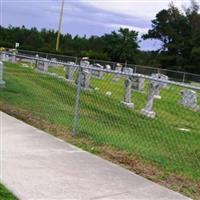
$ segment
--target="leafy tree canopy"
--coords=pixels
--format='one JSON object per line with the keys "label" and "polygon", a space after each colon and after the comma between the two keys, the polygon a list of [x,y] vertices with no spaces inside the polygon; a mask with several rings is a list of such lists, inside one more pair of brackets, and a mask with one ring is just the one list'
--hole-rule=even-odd
{"label": "leafy tree canopy", "polygon": [[117,60],[121,62],[131,61],[134,62],[135,60],[135,58],[138,52],[138,42],[137,40],[138,36],[138,32],[132,31],[131,31],[127,28],[123,29],[121,27],[118,31],[118,32],[113,31],[111,34],[106,34],[103,37],[105,44],[105,51],[112,60]]}
{"label": "leafy tree canopy", "polygon": [[159,12],[154,20],[152,20],[152,29],[149,30],[147,34],[143,35],[143,39],[157,39],[161,41],[163,45],[160,51],[160,62],[165,68],[169,68],[175,66],[181,66],[181,70],[190,71],[194,73],[200,73],[200,64],[199,60],[200,44],[200,14],[198,13],[199,9],[198,5],[195,1],[191,1],[191,5],[189,8],[185,8],[184,11],[181,11],[171,3],[168,9],[165,9]]}

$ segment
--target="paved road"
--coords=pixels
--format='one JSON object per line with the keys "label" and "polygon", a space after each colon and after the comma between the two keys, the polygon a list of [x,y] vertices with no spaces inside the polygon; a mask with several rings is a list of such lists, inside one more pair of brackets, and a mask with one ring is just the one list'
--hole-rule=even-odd
{"label": "paved road", "polygon": [[62,141],[46,133],[5,114],[0,111],[1,155],[1,181],[10,189],[22,200],[187,200],[188,198],[170,190],[160,186],[129,171],[69,144]]}

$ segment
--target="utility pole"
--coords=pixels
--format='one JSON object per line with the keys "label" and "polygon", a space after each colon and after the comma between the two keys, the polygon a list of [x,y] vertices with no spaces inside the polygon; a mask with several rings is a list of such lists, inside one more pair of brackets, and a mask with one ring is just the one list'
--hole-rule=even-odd
{"label": "utility pole", "polygon": [[56,45],[56,51],[60,50],[59,49],[60,37],[61,27],[63,14],[64,4],[64,0],[62,0],[62,2],[61,7],[59,20],[58,31]]}

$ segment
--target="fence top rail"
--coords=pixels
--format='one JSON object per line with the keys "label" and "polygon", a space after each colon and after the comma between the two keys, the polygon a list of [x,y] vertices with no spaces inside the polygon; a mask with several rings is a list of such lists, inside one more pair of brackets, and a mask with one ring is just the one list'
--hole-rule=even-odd
{"label": "fence top rail", "polygon": [[176,70],[177,71],[174,70],[162,68],[158,68],[147,66],[140,65],[136,65],[128,64],[129,66],[133,66],[141,68],[144,68],[156,70],[160,71],[158,70],[163,71],[170,72],[184,74],[188,75],[199,76],[200,78],[200,74],[198,74],[187,72]]}
{"label": "fence top rail", "polygon": [[[27,55],[29,56],[21,54],[14,55],[17,56],[15,57],[22,58],[32,60],[46,62],[54,64],[65,65],[69,64],[66,62],[57,61],[51,60],[44,58],[39,58],[41,57],[36,58],[38,57]],[[6,54],[11,56],[14,54],[6,52]],[[73,66],[80,66],[75,64],[74,64]]]}
{"label": "fence top rail", "polygon": [[74,56],[70,56],[59,54],[51,53],[36,51],[26,50],[18,49],[18,52],[22,52],[27,53],[25,52],[34,53],[36,55],[37,54],[41,54],[52,55],[57,57],[57,56],[69,58],[75,58],[73,59],[78,58]]}
{"label": "fence top rail", "polygon": [[[72,66],[76,67],[80,67],[81,69],[85,69],[89,70],[100,71],[115,74],[131,77],[143,78],[144,79],[160,82],[168,84],[176,85],[182,87],[190,89],[192,89],[200,91],[200,87],[191,85],[186,83],[176,82],[178,81],[165,80],[154,78],[150,76],[137,73],[128,73],[120,71],[105,69],[98,68],[96,67],[92,67],[92,65],[87,66],[83,66],[75,64]],[[16,57],[39,61],[46,62],[54,64],[63,65],[68,65],[68,63],[64,62],[48,60],[48,59],[41,58],[37,58],[34,56],[29,56],[21,55],[17,54]],[[7,55],[12,55],[14,54],[10,53],[6,52]]]}

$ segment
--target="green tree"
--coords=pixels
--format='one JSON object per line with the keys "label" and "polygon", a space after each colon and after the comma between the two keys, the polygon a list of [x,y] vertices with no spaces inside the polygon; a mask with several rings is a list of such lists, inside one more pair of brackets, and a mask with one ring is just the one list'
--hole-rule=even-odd
{"label": "green tree", "polygon": [[147,34],[143,35],[143,39],[157,39],[161,41],[163,45],[160,50],[160,54],[159,59],[162,66],[170,68],[174,68],[174,66],[179,66],[175,68],[196,73],[199,72],[199,63],[197,57],[198,53],[198,48],[200,48],[200,15],[198,12],[199,8],[198,4],[193,0],[190,7],[184,10],[186,11],[184,12],[181,11],[172,4],[171,3],[167,10],[163,10],[159,12],[154,20],[152,20],[152,29],[149,30]]}
{"label": "green tree", "polygon": [[105,34],[103,38],[105,43],[105,47],[104,50],[113,61],[126,62],[126,61],[135,62],[135,58],[138,52],[138,32],[132,31],[131,31],[127,28],[121,28],[117,32],[114,31],[110,33],[112,34]]}

